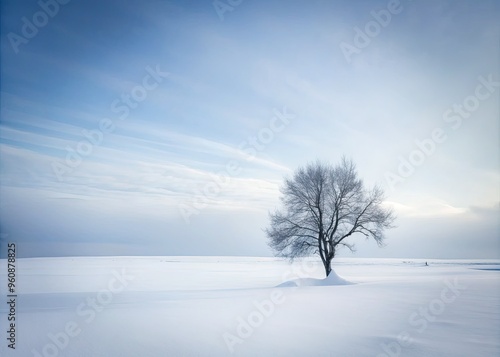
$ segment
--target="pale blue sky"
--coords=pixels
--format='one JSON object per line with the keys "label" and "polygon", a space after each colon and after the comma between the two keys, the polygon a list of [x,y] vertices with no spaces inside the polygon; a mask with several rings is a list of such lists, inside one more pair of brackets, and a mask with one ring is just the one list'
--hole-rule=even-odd
{"label": "pale blue sky", "polygon": [[[387,204],[393,206],[398,216],[398,227],[388,232],[387,248],[381,249],[357,236],[358,257],[500,258],[499,86],[500,8],[499,1],[401,1],[385,26],[373,25],[373,12],[386,15],[391,1],[244,1],[219,16],[211,1],[72,1],[57,8],[42,26],[25,24],[45,20],[36,1],[2,1],[0,162],[1,174],[1,230],[6,240],[17,241],[24,256],[80,254],[231,255],[270,255],[262,229],[267,225],[267,212],[277,206],[281,179],[299,166],[317,158],[335,162],[343,155],[351,156],[368,185],[378,183],[387,191]],[[430,155],[414,154],[413,159],[422,161],[409,177],[390,183],[386,178],[397,176],[401,158],[408,158],[418,147],[415,141],[430,139],[435,128],[443,132]],[[225,171],[230,161],[242,168],[199,210],[192,204],[214,180],[212,174]],[[371,31],[369,26],[379,32],[347,59],[341,45],[354,46],[358,31]],[[238,147],[248,148],[249,137],[262,136],[257,156],[251,161]],[[289,114],[289,123],[266,137],[277,111]],[[67,161],[68,151],[91,150],[71,166]],[[180,211],[188,207],[197,212],[186,221]],[[103,122],[113,127],[96,135]],[[90,133],[97,144],[89,144],[83,133]],[[472,110],[460,113],[455,105],[465,105]],[[35,36],[24,33],[34,26]]]}

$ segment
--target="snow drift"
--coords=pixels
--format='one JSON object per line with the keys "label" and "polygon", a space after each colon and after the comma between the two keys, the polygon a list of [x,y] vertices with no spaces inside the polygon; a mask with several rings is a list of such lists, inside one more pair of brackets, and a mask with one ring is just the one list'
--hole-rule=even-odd
{"label": "snow drift", "polygon": [[277,287],[293,287],[314,286],[324,286],[347,285],[355,284],[346,280],[337,275],[335,271],[332,269],[328,277],[323,279],[307,278],[301,278],[288,281],[278,285]]}

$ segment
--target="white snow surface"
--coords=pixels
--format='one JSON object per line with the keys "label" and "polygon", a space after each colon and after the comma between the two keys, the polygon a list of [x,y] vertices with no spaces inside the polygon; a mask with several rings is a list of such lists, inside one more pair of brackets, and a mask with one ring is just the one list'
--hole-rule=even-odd
{"label": "white snow surface", "polygon": [[281,283],[276,287],[292,287],[313,286],[323,286],[346,285],[352,284],[352,283],[342,278],[336,274],[335,270],[332,270],[326,278],[319,279],[311,278],[301,278],[288,281]]}
{"label": "white snow surface", "polygon": [[334,259],[332,274],[325,280],[323,266],[315,260],[309,259],[290,264],[280,259],[247,257],[63,257],[18,259],[16,274],[15,350],[9,348],[8,333],[7,262],[0,259],[0,290],[4,298],[0,308],[1,329],[0,356],[342,356],[365,356],[384,357],[407,356],[500,356],[500,260]]}

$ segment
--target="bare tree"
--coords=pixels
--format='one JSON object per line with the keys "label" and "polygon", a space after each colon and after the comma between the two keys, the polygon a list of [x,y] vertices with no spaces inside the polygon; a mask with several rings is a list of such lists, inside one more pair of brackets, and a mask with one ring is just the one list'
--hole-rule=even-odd
{"label": "bare tree", "polygon": [[265,230],[269,239],[269,244],[277,256],[286,257],[292,259],[317,254],[321,257],[327,277],[331,271],[331,262],[340,247],[346,247],[354,252],[354,245],[346,240],[357,233],[363,235],[367,238],[373,238],[379,246],[383,245],[385,229],[391,228],[395,217],[390,209],[382,207],[384,191],[377,186],[367,191],[358,177],[354,163],[344,157],[336,167],[317,161],[297,170],[291,179],[286,179],[284,185],[281,190],[283,209],[270,214],[270,228]]}

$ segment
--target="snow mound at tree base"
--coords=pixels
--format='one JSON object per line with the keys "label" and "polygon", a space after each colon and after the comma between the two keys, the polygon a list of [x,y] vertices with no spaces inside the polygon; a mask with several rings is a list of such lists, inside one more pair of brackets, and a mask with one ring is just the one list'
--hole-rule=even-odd
{"label": "snow mound at tree base", "polygon": [[291,280],[278,285],[277,287],[292,287],[313,286],[324,286],[347,285],[355,284],[344,279],[337,275],[335,271],[332,269],[328,277],[323,279],[307,278],[303,278]]}

